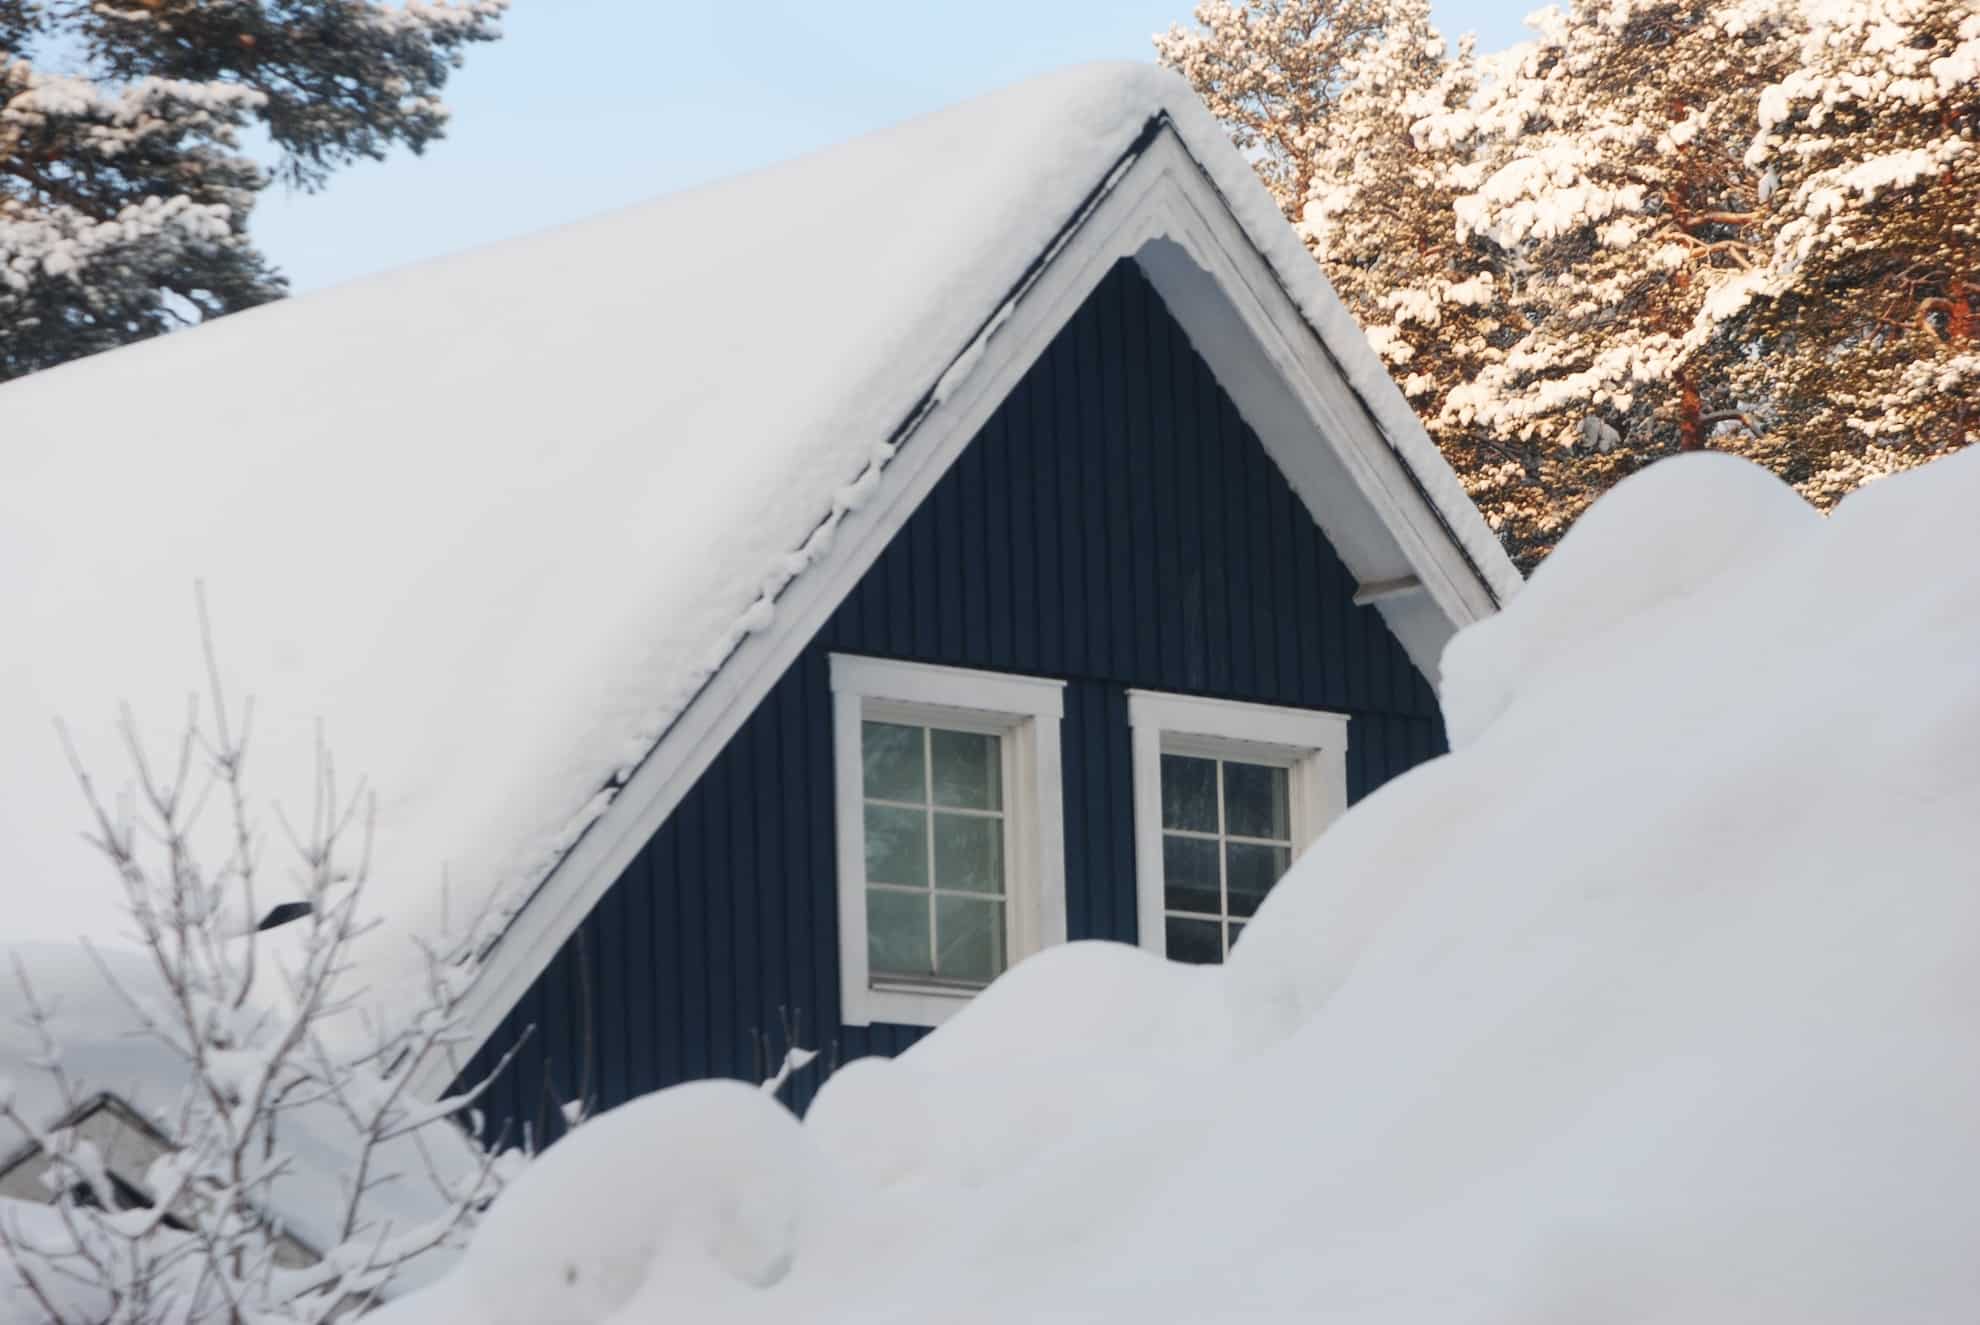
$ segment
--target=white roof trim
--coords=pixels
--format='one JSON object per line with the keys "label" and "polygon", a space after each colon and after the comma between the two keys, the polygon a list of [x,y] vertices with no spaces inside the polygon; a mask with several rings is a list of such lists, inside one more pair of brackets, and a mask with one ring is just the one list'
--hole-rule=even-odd
{"label": "white roof trim", "polygon": [[[1437,615],[1380,610],[1425,677],[1436,679],[1443,645],[1455,629],[1494,613],[1499,603],[1488,569],[1477,566],[1452,527],[1453,520],[1478,519],[1475,510],[1442,512],[1342,368],[1344,358],[1373,355],[1356,329],[1353,344],[1338,344],[1300,310],[1320,296],[1331,298],[1316,264],[1309,262],[1288,280],[1268,261],[1179,138],[1165,134],[1146,157],[1172,183],[1169,225],[1156,244],[1136,256],[1173,313],[1360,584],[1415,576],[1435,600]],[[1362,509],[1340,499],[1343,486],[1361,494]],[[1423,452],[1438,454],[1409,413]],[[1384,370],[1381,384],[1395,392]]]}
{"label": "white roof trim", "polygon": [[[563,857],[492,949],[465,1008],[465,1026],[476,1046],[486,1041],[767,694],[1116,261],[1136,257],[1352,572],[1364,583],[1416,575],[1429,592],[1381,604],[1385,618],[1425,675],[1434,678],[1442,645],[1456,629],[1496,610],[1490,577],[1508,570],[1474,566],[1450,524],[1340,369],[1342,355],[1373,356],[1364,343],[1336,345],[1300,311],[1299,300],[1327,288],[1311,263],[1293,281],[1311,280],[1314,291],[1290,291],[1162,114],[1154,119],[902,423],[885,455],[856,481],[867,497],[854,508],[840,507],[806,546],[818,555],[780,590],[768,628],[745,634],[605,810]],[[431,1091],[445,1087],[441,1069],[416,1085]]]}

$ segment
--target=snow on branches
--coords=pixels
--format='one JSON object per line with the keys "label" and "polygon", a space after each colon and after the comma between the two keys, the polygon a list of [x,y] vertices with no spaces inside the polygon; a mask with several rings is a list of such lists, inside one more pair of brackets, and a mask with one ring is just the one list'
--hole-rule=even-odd
{"label": "snow on branches", "polygon": [[[344,795],[329,757],[319,749],[313,802],[301,821],[276,811],[277,868],[244,780],[252,707],[229,704],[207,634],[207,712],[193,705],[171,750],[147,749],[130,714],[123,720],[129,787],[109,794],[79,762],[75,766],[92,820],[88,837],[116,880],[141,954],[86,949],[146,1062],[161,1064],[142,1099],[116,1101],[150,1143],[141,1173],[114,1173],[86,1121],[107,1083],[80,1080],[65,1067],[65,1021],[15,955],[16,1062],[47,1077],[37,1110],[0,1082],[0,1154],[26,1143],[43,1162],[47,1209],[0,1201],[0,1306],[10,1281],[54,1325],[310,1325],[351,1316],[384,1295],[410,1264],[459,1243],[522,1158],[488,1154],[453,1120],[472,1107],[480,1087],[431,1103],[410,1094],[409,1083],[437,1060],[454,1067],[465,1042],[461,1014],[478,927],[427,946],[424,995],[409,1006],[377,1010],[349,982],[354,946],[368,928],[361,905],[369,872],[370,800],[362,788]],[[90,976],[61,970],[71,988]]]}
{"label": "snow on branches", "polygon": [[1289,217],[1297,218],[1313,178],[1314,159],[1327,129],[1327,111],[1344,84],[1347,64],[1380,30],[1383,0],[1203,0],[1193,11],[1199,32],[1175,26],[1154,38],[1159,59],[1185,75],[1212,110],[1229,127],[1239,147],[1253,154],[1257,169]]}
{"label": "snow on branches", "polygon": [[[249,240],[246,223],[257,194],[278,176],[304,188],[318,187],[335,167],[357,158],[381,158],[396,144],[418,151],[445,132],[446,111],[438,96],[467,44],[495,39],[506,0],[415,0],[397,5],[370,0],[0,0],[0,380],[281,296],[286,286]],[[278,154],[271,173],[244,152],[241,129],[263,129]]]}
{"label": "snow on branches", "polygon": [[148,77],[114,89],[87,78],[46,74],[0,50],[0,379],[123,343],[134,336],[262,301],[280,292],[281,282],[254,252],[243,228],[255,194],[266,181],[258,166],[236,153],[237,134],[264,101],[260,93],[246,87]]}
{"label": "snow on branches", "polygon": [[1980,346],[1973,338],[1980,304],[1980,11],[1954,0],[1857,0],[1849,5],[1811,3],[1807,23],[1798,30],[1793,71],[1761,91],[1747,165],[1773,181],[1765,272],[1742,327],[1749,356],[1729,362],[1728,377],[1739,392],[1762,402],[1771,424],[1762,457],[1824,507],[1865,479],[1908,468],[1980,438]]}
{"label": "snow on branches", "polygon": [[331,168],[360,157],[380,158],[397,143],[418,151],[443,134],[447,112],[438,97],[466,44],[496,39],[507,0],[409,0],[393,5],[377,0],[94,0],[74,11],[80,31],[114,79],[146,75],[237,82],[256,89],[265,98],[260,117],[283,156],[278,170],[294,183],[308,187],[321,184]]}
{"label": "snow on branches", "polygon": [[[1733,450],[1767,464],[1823,507],[1856,485],[1976,438],[1973,324],[1980,297],[1974,230],[1980,210],[1980,16],[1960,0],[1585,0],[1534,16],[1535,40],[1493,58],[1446,48],[1421,0],[1377,0],[1338,8],[1356,39],[1325,90],[1277,118],[1302,125],[1302,163],[1260,161],[1268,185],[1306,179],[1301,231],[1484,511],[1519,560],[1531,566],[1598,492],[1655,457],[1688,448]],[[1284,11],[1329,31],[1325,3],[1252,4],[1244,23],[1206,18],[1188,46],[1171,33],[1157,44],[1245,143],[1259,135],[1208,73],[1241,68],[1257,86],[1298,88],[1270,74],[1281,52],[1256,38]]]}

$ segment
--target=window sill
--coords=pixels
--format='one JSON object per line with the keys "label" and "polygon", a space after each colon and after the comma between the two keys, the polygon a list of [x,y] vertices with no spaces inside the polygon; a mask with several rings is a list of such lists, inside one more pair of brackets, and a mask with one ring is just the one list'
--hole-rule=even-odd
{"label": "window sill", "polygon": [[846,1025],[863,1026],[879,1023],[926,1027],[937,1026],[963,1007],[986,986],[975,984],[877,980],[870,983],[853,1005],[841,1010]]}
{"label": "window sill", "polygon": [[988,982],[943,980],[939,979],[913,979],[893,977],[875,977],[868,988],[873,992],[919,994],[968,999],[988,987]]}

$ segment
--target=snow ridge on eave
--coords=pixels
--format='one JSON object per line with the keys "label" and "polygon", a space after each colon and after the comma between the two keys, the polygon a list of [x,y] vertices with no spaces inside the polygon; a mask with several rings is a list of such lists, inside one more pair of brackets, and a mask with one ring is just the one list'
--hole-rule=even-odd
{"label": "snow ridge on eave", "polygon": [[[1159,117],[1171,127],[1180,148],[1240,231],[1250,237],[1274,278],[1365,417],[1406,476],[1413,489],[1433,515],[1444,534],[1496,608],[1503,607],[1509,594],[1502,593],[1455,525],[1452,518],[1354,378],[1321,327],[1316,324],[1289,277],[1246,224],[1241,210],[1235,206],[1212,172],[1203,163],[1189,143],[1188,137],[1165,113]],[[1425,433],[1425,438],[1435,454],[1441,456]],[[1309,263],[1316,272],[1318,263]]]}
{"label": "snow ridge on eave", "polygon": [[484,967],[518,919],[547,890],[580,843],[617,800],[632,778],[654,758],[676,727],[749,638],[770,626],[778,603],[798,579],[825,559],[840,524],[876,489],[888,464],[928,417],[979,365],[991,340],[1048,267],[1164,128],[1175,129],[1168,111],[1156,111],[1071,212],[1042,250],[1031,260],[961,348],[911,406],[886,439],[875,444],[868,461],[851,482],[835,490],[830,510],[766,581],[760,594],[726,631],[702,667],[700,680],[662,724],[644,753],[606,782],[558,836],[561,841],[535,881],[516,890],[522,895],[512,907],[498,907],[477,959]]}

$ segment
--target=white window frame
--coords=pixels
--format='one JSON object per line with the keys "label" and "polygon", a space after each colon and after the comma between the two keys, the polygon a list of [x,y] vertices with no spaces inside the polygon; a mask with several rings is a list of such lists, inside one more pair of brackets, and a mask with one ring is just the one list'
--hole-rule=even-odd
{"label": "white window frame", "polygon": [[1164,753],[1235,760],[1287,768],[1294,861],[1345,810],[1347,799],[1346,756],[1349,732],[1349,716],[1327,711],[1284,707],[1141,690],[1127,692],[1132,754],[1139,947],[1166,956],[1161,786],[1161,758]]}
{"label": "white window frame", "polygon": [[1065,862],[1060,731],[1065,683],[1061,680],[832,653],[830,663],[834,708],[834,747],[842,1023],[855,1026],[883,1023],[933,1027],[961,1008],[975,991],[906,980],[874,981],[868,965],[862,722],[876,720],[999,734],[1002,740],[1005,823],[1006,968],[1041,948],[1066,941]]}

